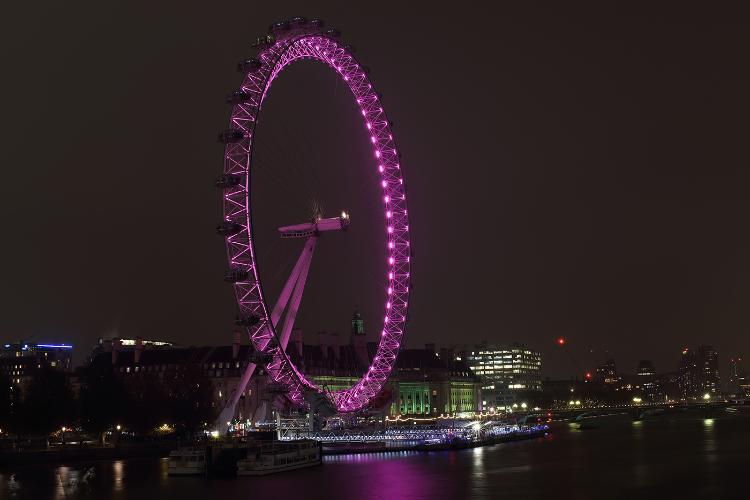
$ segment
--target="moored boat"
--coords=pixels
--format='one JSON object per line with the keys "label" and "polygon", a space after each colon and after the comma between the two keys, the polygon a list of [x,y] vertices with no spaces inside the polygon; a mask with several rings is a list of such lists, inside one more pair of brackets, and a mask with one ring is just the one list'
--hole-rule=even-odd
{"label": "moored boat", "polygon": [[237,475],[263,475],[314,466],[322,464],[321,444],[313,440],[297,440],[295,441],[276,441],[257,447],[254,454],[249,450],[247,458],[237,461]]}
{"label": "moored boat", "polygon": [[168,475],[202,475],[206,473],[206,453],[204,447],[182,447],[170,452],[169,456]]}

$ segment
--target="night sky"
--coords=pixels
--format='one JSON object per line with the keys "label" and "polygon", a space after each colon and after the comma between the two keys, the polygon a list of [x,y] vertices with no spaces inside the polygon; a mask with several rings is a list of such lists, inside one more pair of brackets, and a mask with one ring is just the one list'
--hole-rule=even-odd
{"label": "night sky", "polygon": [[[667,9],[499,7],[494,12],[460,3],[445,8],[434,2],[325,3],[314,9],[306,2],[17,2],[5,7],[0,31],[2,116],[0,340],[72,341],[80,362],[98,337],[114,335],[171,339],[183,345],[228,344],[236,312],[231,287],[222,281],[226,249],[213,230],[221,215],[219,192],[211,184],[221,171],[223,150],[215,135],[229,124],[225,95],[241,83],[235,63],[253,54],[249,43],[274,20],[295,15],[318,17],[341,29],[383,96],[403,158],[412,229],[413,287],[407,345],[521,341],[541,351],[547,376],[570,376],[577,368],[553,341],[566,335],[571,353],[584,370],[612,356],[623,371],[633,372],[639,359],[652,359],[658,371],[675,370],[682,346],[709,343],[719,348],[725,373],[729,355],[750,354],[750,272],[748,127],[750,78],[748,17],[740,12]],[[351,311],[359,304],[372,335],[383,319],[384,227],[367,140],[346,90],[327,68],[304,62],[278,78],[262,116],[254,186],[262,276],[272,296],[292,266],[301,242],[277,241],[273,227],[308,219],[315,201],[332,217],[344,207],[352,212],[352,231],[321,239],[298,322],[311,340],[318,329],[338,330],[346,341]]]}

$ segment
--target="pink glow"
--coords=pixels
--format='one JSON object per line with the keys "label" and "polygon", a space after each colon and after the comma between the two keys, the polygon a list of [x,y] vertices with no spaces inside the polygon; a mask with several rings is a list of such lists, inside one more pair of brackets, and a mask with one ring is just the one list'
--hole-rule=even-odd
{"label": "pink glow", "polygon": [[405,195],[396,148],[388,121],[379,99],[361,66],[351,53],[336,41],[311,27],[279,37],[276,43],[256,56],[263,66],[245,77],[241,89],[252,97],[248,102],[233,106],[230,125],[247,133],[246,140],[225,145],[224,173],[243,176],[245,180],[240,186],[224,190],[224,220],[228,222],[244,221],[243,230],[226,239],[228,258],[232,266],[250,272],[247,281],[234,284],[240,315],[261,317],[260,323],[247,329],[255,350],[273,355],[273,362],[267,366],[271,379],[288,387],[287,398],[296,405],[304,405],[303,393],[307,388],[324,392],[304,377],[272,340],[276,333],[271,322],[255,264],[255,251],[249,209],[252,205],[249,196],[250,157],[253,145],[249,138],[254,136],[260,110],[274,79],[291,64],[306,59],[316,60],[336,71],[348,87],[360,108],[365,128],[370,138],[384,193],[388,235],[388,285],[383,329],[373,364],[362,379],[349,389],[325,394],[341,413],[363,409],[382,389],[394,366],[403,335],[409,286],[409,230]]}

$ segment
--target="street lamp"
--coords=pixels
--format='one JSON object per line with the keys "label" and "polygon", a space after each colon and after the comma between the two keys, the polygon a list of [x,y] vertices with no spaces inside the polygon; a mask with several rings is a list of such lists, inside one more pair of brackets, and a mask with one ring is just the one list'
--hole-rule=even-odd
{"label": "street lamp", "polygon": [[637,404],[641,402],[642,400],[641,398],[636,396],[637,397],[633,397],[633,402]]}
{"label": "street lamp", "polygon": [[711,396],[710,393],[706,393],[703,395],[703,399],[707,401],[710,400]]}
{"label": "street lamp", "polygon": [[522,408],[525,409],[527,408],[527,403],[523,402],[521,405]]}

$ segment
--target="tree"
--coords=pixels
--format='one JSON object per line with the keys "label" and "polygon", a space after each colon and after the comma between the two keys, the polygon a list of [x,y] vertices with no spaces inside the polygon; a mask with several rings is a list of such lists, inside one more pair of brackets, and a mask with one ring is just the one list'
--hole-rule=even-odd
{"label": "tree", "polygon": [[204,422],[212,423],[219,413],[213,398],[214,390],[211,380],[200,366],[193,364],[189,364],[182,367],[167,384],[167,389],[173,422],[184,429],[192,437]]}
{"label": "tree", "polygon": [[128,400],[129,404],[125,416],[125,421],[128,427],[141,434],[146,434],[170,418],[170,408],[166,393],[155,374],[149,374],[132,381],[128,386],[127,391],[129,395]]}
{"label": "tree", "polygon": [[74,400],[65,373],[49,367],[38,369],[23,393],[16,420],[15,427],[21,431],[32,433],[42,433],[46,434],[58,429],[64,425],[69,425],[74,415]]}
{"label": "tree", "polygon": [[85,383],[81,389],[79,400],[79,414],[82,425],[88,431],[100,435],[101,441],[104,445],[105,432],[123,419],[129,404],[129,396],[122,383],[115,375],[109,366],[98,367],[90,365],[85,376]]}
{"label": "tree", "polygon": [[17,408],[14,403],[15,397],[18,393],[17,388],[12,385],[12,380],[0,371],[0,429],[7,431],[10,426],[14,416],[14,412]]}

